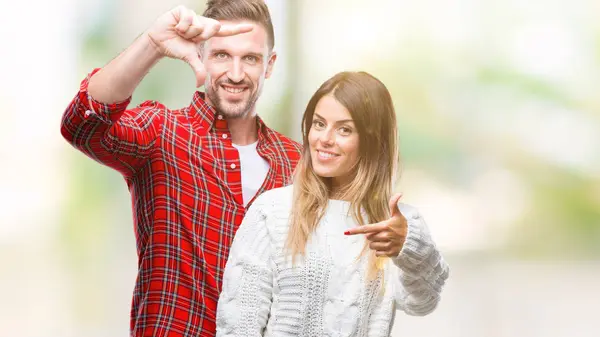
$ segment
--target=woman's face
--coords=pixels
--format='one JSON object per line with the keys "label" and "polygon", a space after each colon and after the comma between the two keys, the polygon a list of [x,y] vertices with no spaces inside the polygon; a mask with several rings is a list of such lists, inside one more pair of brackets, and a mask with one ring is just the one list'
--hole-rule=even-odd
{"label": "woman's face", "polygon": [[359,134],[349,111],[331,95],[325,95],[319,101],[316,106],[314,113],[311,127],[309,131],[308,138],[312,165],[315,172],[319,177],[332,178],[333,187],[338,187],[346,185],[352,178],[353,170],[359,159]]}

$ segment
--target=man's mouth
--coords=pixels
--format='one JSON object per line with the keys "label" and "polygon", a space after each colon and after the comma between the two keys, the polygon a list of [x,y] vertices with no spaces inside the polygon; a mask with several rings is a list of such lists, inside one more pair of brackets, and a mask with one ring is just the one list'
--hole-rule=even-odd
{"label": "man's mouth", "polygon": [[229,93],[236,94],[238,94],[243,92],[248,89],[246,88],[248,87],[243,87],[224,85],[222,83],[221,87],[224,90]]}

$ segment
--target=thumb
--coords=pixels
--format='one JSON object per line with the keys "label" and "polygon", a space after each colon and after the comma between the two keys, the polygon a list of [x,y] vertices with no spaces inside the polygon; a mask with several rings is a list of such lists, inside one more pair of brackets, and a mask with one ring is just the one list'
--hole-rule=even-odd
{"label": "thumb", "polygon": [[196,87],[199,87],[203,85],[206,77],[206,71],[204,66],[198,55],[199,54],[193,53],[195,54],[192,54],[184,60],[190,65],[195,74],[196,80]]}
{"label": "thumb", "polygon": [[390,199],[389,203],[390,213],[392,217],[400,215],[402,215],[397,205],[399,201],[402,196],[402,193],[395,193]]}

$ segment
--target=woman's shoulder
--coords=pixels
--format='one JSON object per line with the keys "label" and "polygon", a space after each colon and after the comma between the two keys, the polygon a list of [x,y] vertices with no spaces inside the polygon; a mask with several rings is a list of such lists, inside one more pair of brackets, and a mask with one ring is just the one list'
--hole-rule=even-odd
{"label": "woman's shoulder", "polygon": [[293,200],[293,185],[290,185],[272,189],[264,192],[255,199],[251,207],[255,209],[266,218],[268,223],[286,223],[292,208]]}
{"label": "woman's shoulder", "polygon": [[249,213],[256,214],[262,219],[272,241],[278,245],[283,239],[287,230],[289,218],[291,210],[293,191],[293,185],[272,189],[264,192],[255,199],[248,211]]}
{"label": "woman's shoulder", "polygon": [[286,208],[291,207],[293,195],[293,185],[289,185],[283,187],[275,188],[264,192],[256,198],[253,204],[260,205],[261,209],[270,210],[272,211],[281,208]]}

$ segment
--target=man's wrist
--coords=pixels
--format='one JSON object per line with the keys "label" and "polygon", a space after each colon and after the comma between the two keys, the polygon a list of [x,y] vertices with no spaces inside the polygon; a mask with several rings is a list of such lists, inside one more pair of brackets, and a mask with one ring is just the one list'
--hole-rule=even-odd
{"label": "man's wrist", "polygon": [[157,62],[164,57],[163,53],[160,50],[158,46],[155,41],[151,38],[148,31],[145,31],[139,38],[144,50],[148,51],[148,57],[154,61],[155,62]]}

